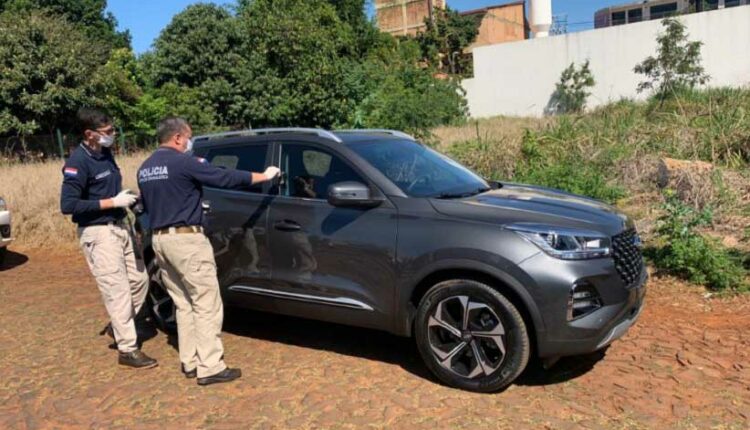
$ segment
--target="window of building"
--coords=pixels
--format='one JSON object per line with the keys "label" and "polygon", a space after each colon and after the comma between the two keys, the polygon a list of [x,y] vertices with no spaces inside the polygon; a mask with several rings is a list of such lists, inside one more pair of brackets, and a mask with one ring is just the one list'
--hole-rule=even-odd
{"label": "window of building", "polygon": [[643,17],[643,13],[642,9],[638,8],[639,9],[633,9],[628,11],[628,22],[631,23],[638,22],[642,21]]}
{"label": "window of building", "polygon": [[731,7],[738,6],[741,4],[741,0],[725,0],[725,7]]}
{"label": "window of building", "polygon": [[651,19],[658,19],[674,15],[677,13],[677,3],[669,3],[667,4],[658,5],[650,7],[650,13]]}
{"label": "window of building", "polygon": [[711,10],[718,9],[719,5],[719,0],[699,0],[697,1],[702,2],[702,10]]}
{"label": "window of building", "polygon": [[[217,167],[254,172],[264,172],[266,164],[266,158],[268,150],[268,144],[260,144],[256,145],[235,146],[229,147],[211,149],[206,157],[210,164]],[[247,191],[257,193],[261,193],[263,187],[261,183],[245,189]]]}
{"label": "window of building", "polygon": [[622,25],[626,23],[626,20],[625,11],[622,11],[618,12],[613,12],[611,16],[611,25],[615,26],[618,25]]}

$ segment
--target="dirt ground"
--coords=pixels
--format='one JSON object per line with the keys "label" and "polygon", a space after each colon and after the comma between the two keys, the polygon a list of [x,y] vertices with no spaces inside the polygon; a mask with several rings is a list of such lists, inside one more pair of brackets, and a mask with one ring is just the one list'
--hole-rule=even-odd
{"label": "dirt ground", "polygon": [[523,428],[690,429],[750,429],[750,297],[705,298],[705,291],[665,278],[652,278],[642,319],[627,335],[603,353],[564,359],[548,372],[532,365],[513,386],[498,394],[472,394],[436,384],[423,366],[411,341],[380,332],[250,312],[228,312],[224,337],[228,364],[242,368],[244,378],[233,383],[201,388],[180,374],[177,353],[166,334],[154,332],[143,349],[161,361],[158,368],[138,372],[116,366],[116,354],[98,333],[107,320],[97,290],[81,256],[76,252],[55,254],[32,250],[11,253],[0,273],[0,429],[75,428],[219,428],[296,428],[426,428],[519,429]]}

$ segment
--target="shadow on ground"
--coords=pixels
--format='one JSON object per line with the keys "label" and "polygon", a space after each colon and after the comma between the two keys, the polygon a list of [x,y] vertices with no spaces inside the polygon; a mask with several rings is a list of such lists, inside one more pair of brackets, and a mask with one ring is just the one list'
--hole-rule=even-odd
{"label": "shadow on ground", "polygon": [[5,255],[4,260],[0,265],[0,272],[10,270],[26,263],[29,259],[26,255],[9,250],[7,250]]}
{"label": "shadow on ground", "polygon": [[[419,377],[438,382],[425,366],[422,361],[413,339],[402,337],[379,331],[280,315],[237,309],[227,309],[224,324],[224,331],[240,336],[244,336],[294,346],[328,351],[351,356],[394,364]],[[574,379],[590,371],[605,355],[604,350],[589,355],[564,358],[546,371],[538,360],[530,360],[528,367],[514,384],[529,386],[553,385]]]}

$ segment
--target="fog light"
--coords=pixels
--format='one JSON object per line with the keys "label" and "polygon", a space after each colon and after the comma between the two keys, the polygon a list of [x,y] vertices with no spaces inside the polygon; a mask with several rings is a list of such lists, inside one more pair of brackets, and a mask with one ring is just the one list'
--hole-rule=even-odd
{"label": "fog light", "polygon": [[601,298],[594,287],[587,283],[575,284],[571,289],[568,304],[568,309],[567,316],[569,321],[585,316],[597,310],[602,307],[602,303]]}

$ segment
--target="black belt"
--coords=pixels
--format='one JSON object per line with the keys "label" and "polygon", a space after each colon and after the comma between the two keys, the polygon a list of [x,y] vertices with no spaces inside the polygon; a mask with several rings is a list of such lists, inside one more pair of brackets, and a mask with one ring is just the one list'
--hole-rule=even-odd
{"label": "black belt", "polygon": [[180,234],[199,233],[203,233],[203,227],[199,226],[180,226],[176,227],[167,227],[159,229],[154,229],[152,233],[158,235],[167,234]]}

